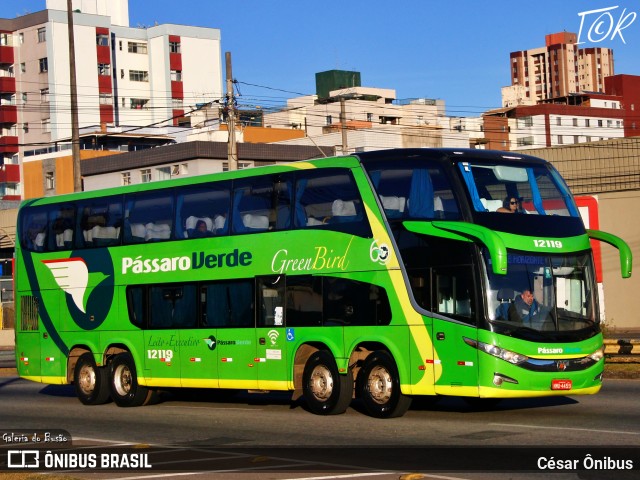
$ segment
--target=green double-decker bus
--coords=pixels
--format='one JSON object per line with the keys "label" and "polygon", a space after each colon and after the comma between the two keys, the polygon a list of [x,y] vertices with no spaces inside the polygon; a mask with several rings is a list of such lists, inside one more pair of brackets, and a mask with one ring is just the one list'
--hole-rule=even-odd
{"label": "green double-decker bus", "polygon": [[413,396],[451,395],[479,399],[591,394],[600,390],[604,363],[591,239],[604,241],[619,248],[622,277],[632,274],[629,246],[613,235],[585,229],[571,193],[557,171],[546,161],[524,155],[465,149],[400,149],[277,165],[24,201],[19,212],[15,267],[16,359],[20,377],[51,384],[73,383],[81,403],[92,405],[112,401],[123,407],[147,404],[157,390],[178,387],[292,392],[293,399],[303,396],[310,411],[319,414],[342,414],[356,397],[375,418],[404,415]]}

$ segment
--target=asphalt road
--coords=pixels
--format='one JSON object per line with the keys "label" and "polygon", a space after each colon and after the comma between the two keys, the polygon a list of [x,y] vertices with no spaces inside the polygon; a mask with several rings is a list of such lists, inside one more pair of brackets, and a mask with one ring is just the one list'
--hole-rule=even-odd
{"label": "asphalt road", "polygon": [[[210,478],[228,478],[228,472],[234,471],[234,478],[399,478],[402,472],[427,470],[439,459],[453,471],[460,467],[463,473],[445,473],[439,463],[433,475],[449,478],[530,478],[523,474],[499,473],[515,461],[529,465],[531,478],[546,478],[547,472],[535,473],[540,454],[560,458],[568,445],[578,448],[571,453],[597,458],[619,454],[640,456],[622,449],[626,446],[640,446],[640,380],[608,380],[600,393],[594,396],[517,400],[507,400],[490,410],[472,408],[458,398],[443,398],[437,404],[416,400],[409,412],[400,419],[380,420],[367,417],[355,401],[345,415],[325,417],[312,415],[305,410],[303,402],[292,403],[287,395],[275,394],[220,393],[194,390],[164,393],[157,404],[131,409],[119,408],[113,404],[90,407],[80,405],[71,386],[47,386],[12,377],[1,377],[0,382],[0,434],[10,431],[52,431],[59,429],[69,433],[75,446],[86,448],[124,446],[151,449],[153,464],[169,465],[169,476],[177,476],[176,465],[184,472],[194,469],[198,475]],[[620,472],[587,471],[579,473],[556,473],[553,479],[584,478],[626,478]],[[498,473],[478,472],[475,465],[490,458]],[[147,478],[110,472],[101,478]],[[204,456],[192,464],[196,452]],[[323,471],[321,476],[310,474],[314,469]],[[432,447],[456,447],[443,450]]]}
{"label": "asphalt road", "polygon": [[0,348],[0,368],[16,368],[15,353],[15,349],[8,349]]}

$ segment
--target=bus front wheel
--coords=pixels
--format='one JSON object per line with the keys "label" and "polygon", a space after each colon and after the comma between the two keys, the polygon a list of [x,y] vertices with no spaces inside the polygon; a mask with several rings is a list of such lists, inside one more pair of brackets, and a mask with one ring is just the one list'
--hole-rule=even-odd
{"label": "bus front wheel", "polygon": [[390,418],[402,416],[408,409],[412,398],[401,393],[398,369],[392,357],[386,351],[374,351],[366,359],[358,377],[358,393],[368,413],[372,416],[378,418]]}
{"label": "bus front wheel", "polygon": [[303,374],[303,393],[308,407],[313,413],[321,415],[334,415],[344,413],[349,406],[353,395],[353,378],[351,374],[343,375],[339,374],[336,363],[332,355],[328,351],[319,350],[312,354],[306,362]]}
{"label": "bus front wheel", "polygon": [[117,355],[110,364],[111,380],[110,384],[111,390],[111,395],[115,403],[121,407],[133,407],[145,405],[149,402],[152,396],[152,391],[145,387],[138,384],[135,363],[132,356],[128,351]]}
{"label": "bus front wheel", "polygon": [[98,405],[106,403],[110,397],[108,374],[107,368],[101,367],[97,367],[93,355],[87,352],[81,355],[77,361],[74,370],[74,385],[76,393],[82,404],[89,405]]}

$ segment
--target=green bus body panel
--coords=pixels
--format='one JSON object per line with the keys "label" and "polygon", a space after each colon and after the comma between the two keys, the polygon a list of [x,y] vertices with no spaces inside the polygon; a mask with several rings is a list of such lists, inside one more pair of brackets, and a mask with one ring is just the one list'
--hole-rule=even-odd
{"label": "green bus body panel", "polygon": [[[595,379],[600,377],[604,370],[604,358],[585,370],[570,372],[530,372],[518,366],[479,351],[480,358],[480,396],[501,398],[509,397],[539,396],[588,394],[597,392],[600,388],[600,381]],[[602,347],[603,339],[601,333],[587,340],[562,344],[550,344],[534,342],[525,342],[510,337],[498,336],[500,347],[526,355],[531,358],[560,360],[574,358],[583,358],[592,354]],[[551,390],[551,382],[558,379],[571,379],[573,386],[571,392]],[[518,385],[506,382],[499,387],[494,386],[492,381],[496,372],[518,380]],[[492,345],[496,343],[496,336],[490,332],[480,330],[478,340]]]}
{"label": "green bus body panel", "polygon": [[[322,345],[332,353],[342,374],[349,372],[351,355],[358,347],[387,349],[397,362],[402,392],[415,395],[454,395],[500,397],[517,397],[595,393],[600,387],[601,362],[584,371],[564,373],[561,378],[572,379],[573,391],[551,391],[550,384],[559,374],[535,373],[491,356],[465,343],[466,337],[536,358],[559,357],[538,352],[548,346],[503,336],[424,311],[415,303],[375,195],[357,157],[343,157],[221,173],[212,177],[219,181],[307,169],[334,167],[351,168],[361,195],[373,238],[322,230],[293,230],[47,253],[26,252],[16,245],[16,298],[33,297],[38,306],[39,322],[37,332],[20,329],[21,301],[16,302],[18,369],[20,376],[45,383],[67,383],[67,356],[74,347],[91,351],[101,366],[109,348],[130,350],[142,385],[153,387],[192,387],[294,390],[295,356],[304,344]],[[294,327],[280,326],[245,328],[140,329],[130,322],[126,294],[127,286],[240,279],[277,275],[309,275],[348,278],[385,288],[393,317],[389,325]],[[562,244],[541,242],[535,238],[497,232],[464,221],[404,221],[403,226],[415,233],[476,243],[489,249],[494,273],[507,273],[507,249],[553,253],[586,251],[590,248],[588,235],[560,239]],[[104,196],[210,182],[211,175],[104,190],[98,194]],[[602,346],[601,336],[564,346],[571,358],[589,356]],[[54,273],[59,267],[86,276],[86,285],[62,287]],[[95,198],[95,191],[25,202],[22,206]],[[520,383],[495,386],[492,381],[496,372],[518,379]],[[390,252],[386,258],[376,255],[384,246]]]}
{"label": "green bus body panel", "polygon": [[493,271],[497,274],[506,274],[507,270],[507,258],[506,247],[503,241],[497,233],[485,227],[473,224],[463,222],[451,221],[446,222],[442,221],[422,222],[409,221],[402,224],[410,231],[427,235],[432,235],[457,240],[472,241],[472,239],[477,239],[488,248],[493,262]]}
{"label": "green bus body panel", "polygon": [[622,239],[612,234],[605,232],[591,229],[587,229],[587,233],[589,238],[610,244],[619,250],[620,259],[621,275],[624,278],[631,278],[633,257],[631,249]]}

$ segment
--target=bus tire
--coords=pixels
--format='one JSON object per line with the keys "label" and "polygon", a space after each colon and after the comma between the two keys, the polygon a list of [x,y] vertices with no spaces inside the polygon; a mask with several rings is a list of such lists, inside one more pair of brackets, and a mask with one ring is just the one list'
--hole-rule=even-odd
{"label": "bus tire", "polygon": [[135,363],[132,356],[129,352],[117,354],[110,365],[110,380],[111,397],[118,406],[123,407],[133,407],[145,405],[151,400],[153,392],[147,388],[138,384]]}
{"label": "bus tire", "polygon": [[358,395],[362,401],[366,410],[374,418],[391,418],[403,416],[410,406],[412,398],[401,393],[398,369],[391,355],[384,351],[374,351],[366,359],[358,377]]}
{"label": "bus tire", "polygon": [[86,352],[79,357],[74,368],[74,387],[79,400],[85,405],[99,405],[108,402],[110,398],[109,381],[108,371],[106,368],[97,366],[92,353]]}
{"label": "bus tire", "polygon": [[329,352],[320,350],[313,353],[306,362],[303,374],[303,394],[310,412],[320,415],[335,415],[344,413],[349,406],[353,396],[353,378],[351,374],[343,375],[339,373],[335,360]]}

